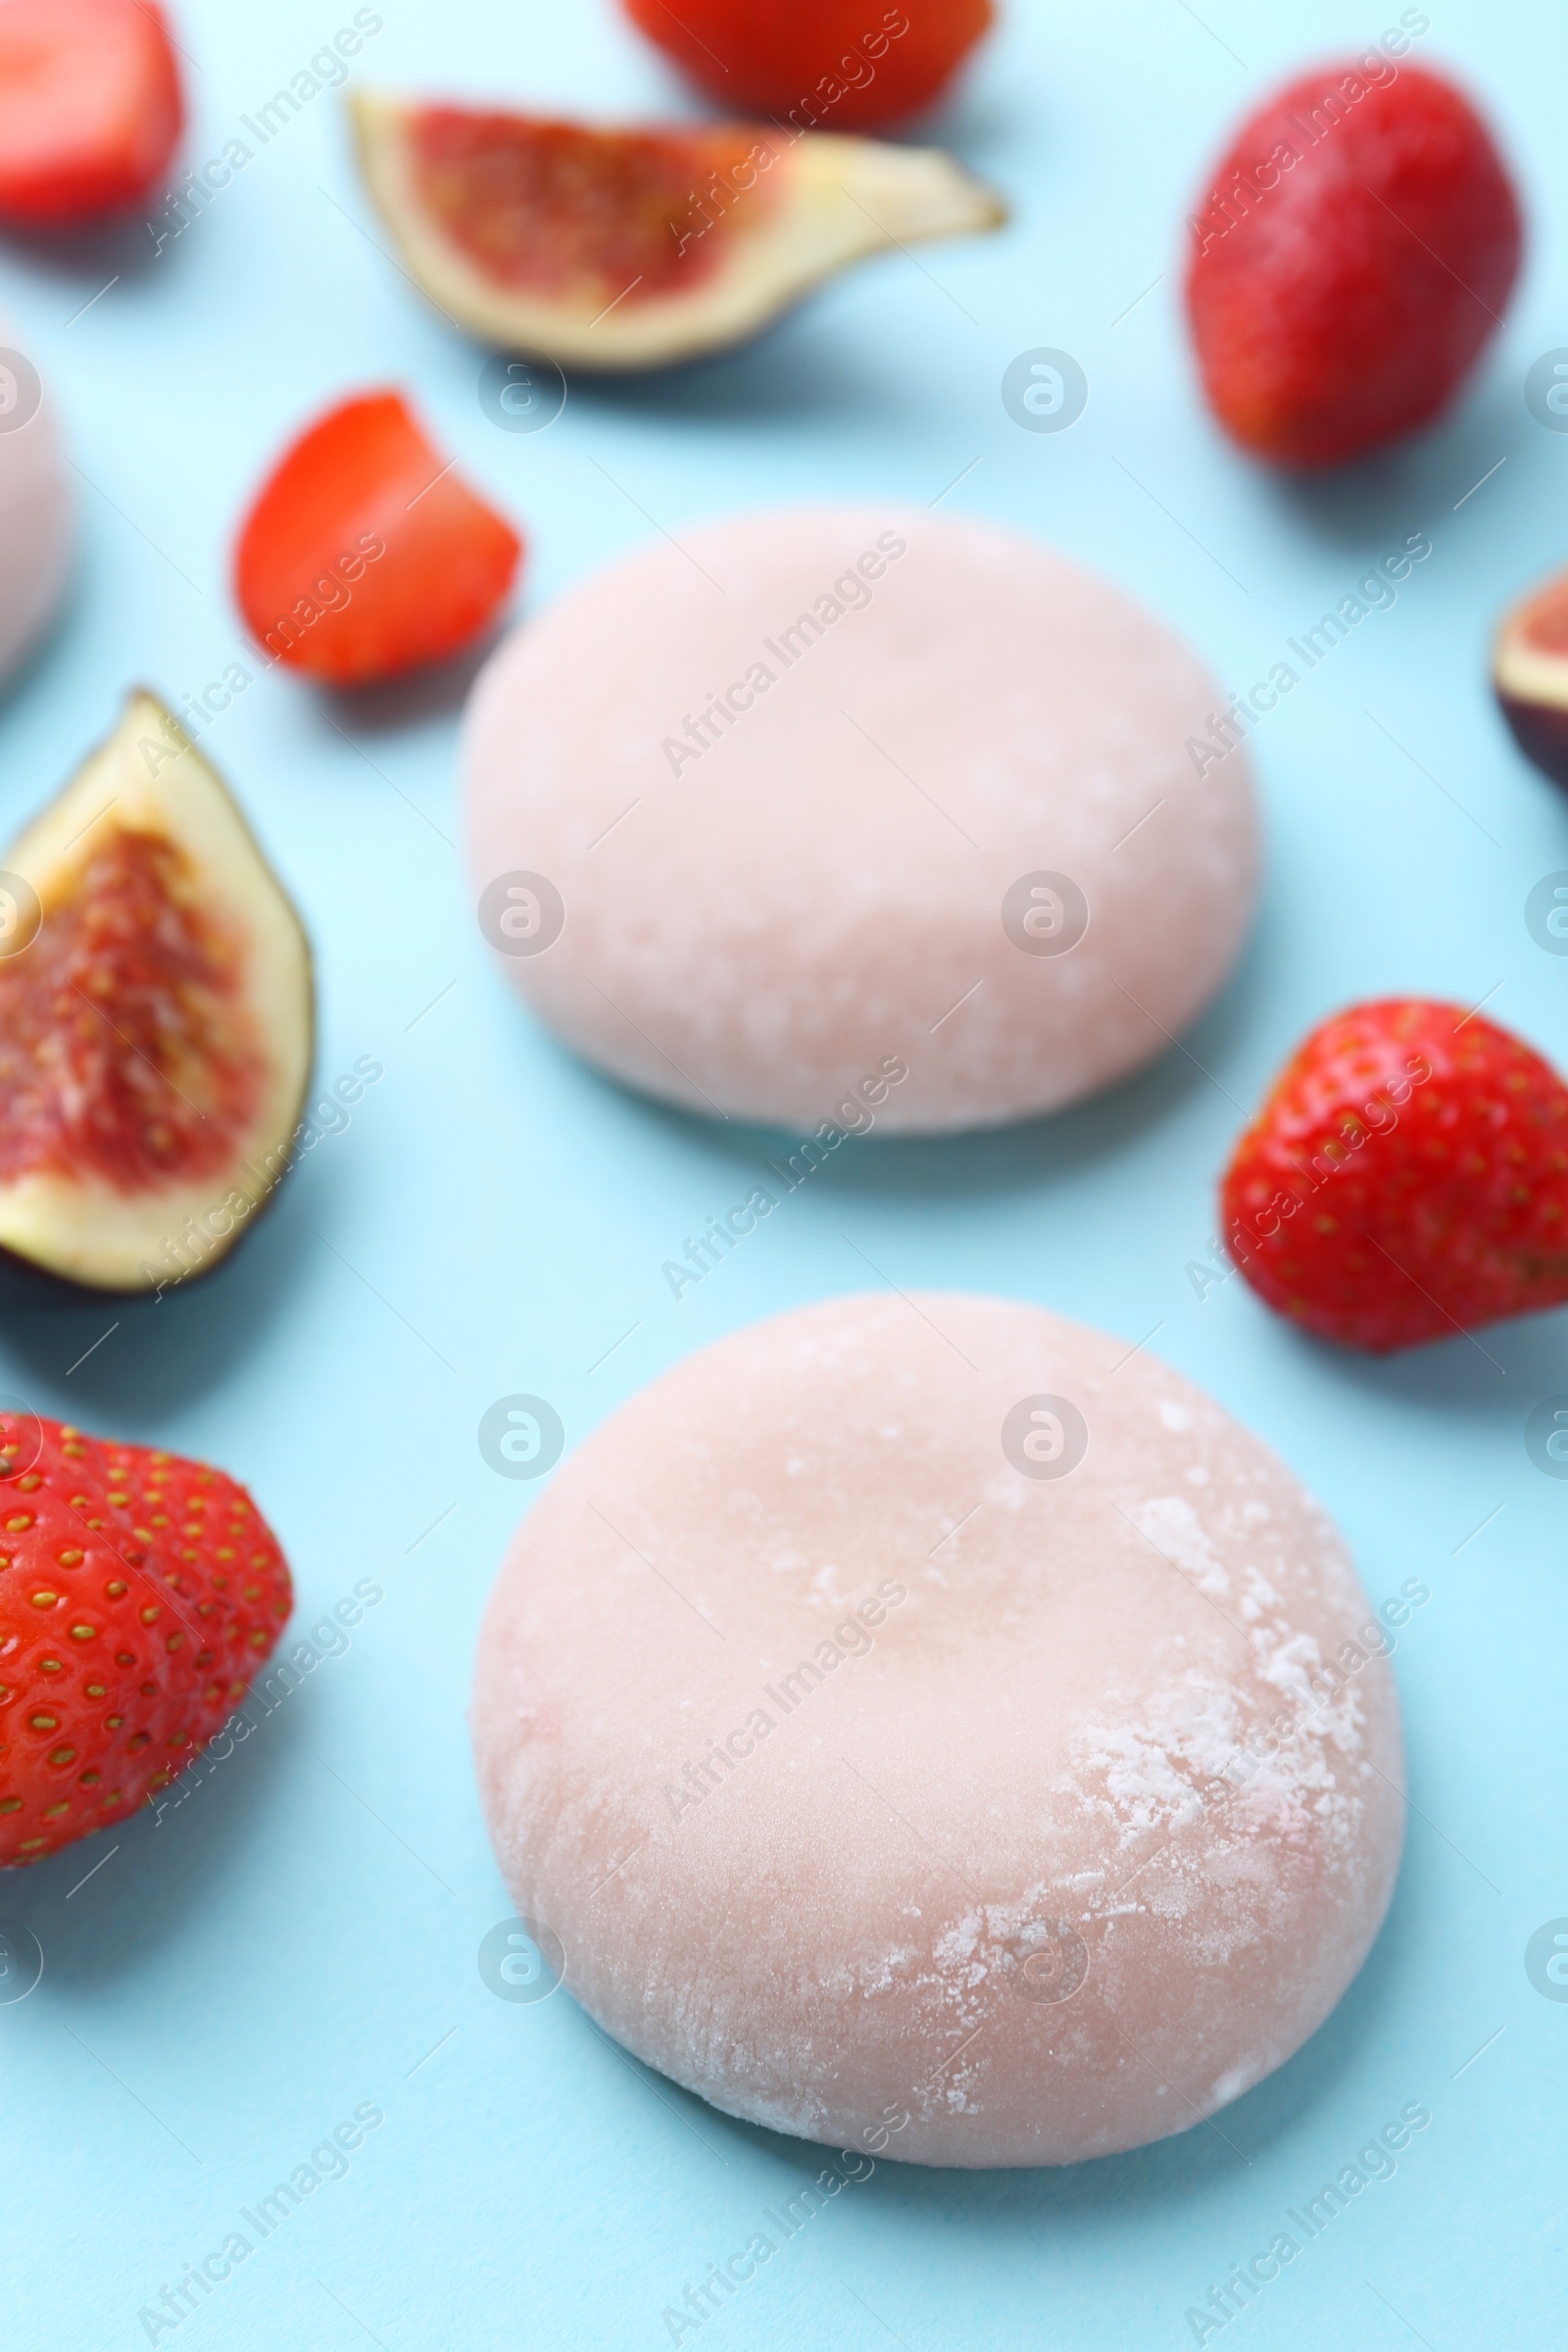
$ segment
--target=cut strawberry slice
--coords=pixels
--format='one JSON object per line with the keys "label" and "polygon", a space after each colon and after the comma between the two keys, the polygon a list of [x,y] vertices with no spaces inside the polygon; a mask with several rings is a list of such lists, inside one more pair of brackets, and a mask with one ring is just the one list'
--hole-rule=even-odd
{"label": "cut strawberry slice", "polygon": [[362,94],[352,102],[363,173],[414,278],[449,318],[501,347],[594,370],[653,368],[746,339],[833,271],[876,252],[995,226],[1005,217],[998,201],[943,153],[797,131],[786,124],[733,123],[705,128],[603,128],[506,112],[411,105]]}
{"label": "cut strawberry slice", "polygon": [[249,628],[274,658],[334,686],[362,686],[448,657],[475,639],[491,622],[514,581],[523,543],[508,523],[457,479],[395,392],[378,392],[349,400],[312,425],[287,452],[259,494],[240,534],[235,560],[235,594]]}
{"label": "cut strawberry slice", "polygon": [[162,13],[152,0],[0,0],[0,221],[27,228],[67,227],[89,222],[144,199],[166,173],[182,127],[183,108],[175,55]]}

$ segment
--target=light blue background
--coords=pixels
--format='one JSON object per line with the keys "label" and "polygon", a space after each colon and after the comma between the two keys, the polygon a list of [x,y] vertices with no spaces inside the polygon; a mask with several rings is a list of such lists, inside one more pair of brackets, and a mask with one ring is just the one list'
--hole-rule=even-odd
{"label": "light blue background", "polygon": [[[986,1140],[854,1148],[677,1306],[659,1262],[746,1187],[762,1143],[633,1101],[556,1050],[487,966],[455,850],[455,695],[333,710],[284,675],[260,679],[210,735],[317,941],[323,1083],[371,1054],[387,1071],[220,1276],[157,1306],[5,1297],[0,1384],[89,1426],[212,1456],[248,1481],[293,1560],[303,1630],[368,1574],[387,1597],[281,1712],[165,1820],[78,1849],[0,1884],[0,1912],[31,1925],[48,1956],[39,1990],[0,2015],[7,2163],[0,2218],[7,2343],[54,2352],[143,2343],[136,2314],[363,2101],[384,2109],[384,2127],[167,2342],[249,2351],[664,2345],[661,2312],[817,2169],[816,2151],[731,2123],[622,2058],[564,1997],[514,2007],[480,1983],[476,1947],[510,1910],[473,1799],[464,1716],[478,1609],[525,1489],[494,1476],[474,1443],[483,1409],[519,1389],[552,1398],[573,1444],[623,1396],[718,1332],[865,1280],[857,1241],[899,1282],[1018,1294],[1153,1346],[1272,1440],[1341,1518],[1375,1600],[1420,1574],[1434,1592],[1399,1642],[1414,1810],[1394,1913],[1361,1978],[1310,2046],[1220,2121],[1149,2152],[1055,2174],[947,2175],[892,2165],[836,2202],[691,2340],[731,2348],[1160,2347],[1192,2341],[1182,2314],[1409,2100],[1430,2105],[1432,2127],[1236,2324],[1253,2346],[1531,2350],[1561,2342],[1567,2014],[1526,1982],[1526,1938],[1568,1906],[1565,1488],[1531,1466],[1523,1422],[1568,1376],[1561,1313],[1376,1364],[1304,1347],[1233,1281],[1195,1296],[1227,1143],[1286,1047],[1330,1006],[1373,992],[1422,990],[1473,1003],[1568,1059],[1567,970],[1525,932],[1527,891],[1568,860],[1568,808],[1514,754],[1487,696],[1486,630],[1501,600],[1568,556],[1568,446],[1524,410],[1525,368],[1568,337],[1561,158],[1568,29],[1557,8],[1439,0],[1417,56],[1459,68],[1496,122],[1528,196],[1531,255],[1508,324],[1457,416],[1419,445],[1337,482],[1278,482],[1221,442],[1197,398],[1178,312],[1180,222],[1226,127],[1298,62],[1372,39],[1398,12],[1233,0],[1017,0],[940,130],[1016,208],[1004,235],[861,269],[744,354],[650,383],[574,388],[564,418],[536,439],[497,431],[475,398],[480,362],[375,250],[334,98],[319,97],[176,244],[0,255],[0,302],[46,375],[81,476],[79,576],[63,627],[0,710],[0,819],[9,831],[55,790],[138,678],[169,694],[202,685],[244,650],[225,583],[229,536],[264,463],[306,416],[353,386],[396,381],[530,538],[529,609],[661,525],[797,495],[932,497],[978,459],[949,503],[1042,532],[1141,594],[1242,688],[1398,538],[1427,529],[1435,554],[1260,729],[1269,876],[1253,945],[1191,1053],[1079,1113]],[[606,0],[387,0],[366,75],[391,85],[630,113],[684,102]],[[196,156],[208,156],[353,13],[328,0],[181,0]],[[1059,437],[1021,432],[1001,407],[1003,368],[1033,345],[1065,346],[1089,373],[1089,411]]]}

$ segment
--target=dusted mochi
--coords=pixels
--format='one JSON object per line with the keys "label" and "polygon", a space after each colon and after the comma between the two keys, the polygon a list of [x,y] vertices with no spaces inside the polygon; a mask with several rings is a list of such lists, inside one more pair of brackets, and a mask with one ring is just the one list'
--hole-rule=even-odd
{"label": "dusted mochi", "polygon": [[908,1065],[877,1114],[883,1131],[929,1132],[998,1124],[1056,1108],[1106,1086],[1161,1053],[1222,982],[1247,927],[1256,885],[1255,803],[1244,750],[1218,757],[1206,737],[1223,697],[1188,649],[1121,593],[1038,544],[986,522],[893,507],[826,507],[745,515],[659,540],[581,585],[500,648],[477,682],[465,756],[470,866],[483,929],[536,1010],[581,1052],[622,1079],[689,1108],[804,1129],[846,1116],[889,1059]]}
{"label": "dusted mochi", "polygon": [[1017,1302],[938,1294],[828,1301],[736,1334],[662,1376],[587,1441],[518,1530],[484,1620],[471,1714],[480,1788],[492,1838],[518,1913],[561,1941],[567,1989],[637,2055],[727,2112],[789,2133],[940,2166],[1065,2164],[1186,2131],[1278,2067],[1326,2017],[1360,1966],[1389,1902],[1402,1838],[1402,1748],[1387,1648],[1335,1529],[1278,1459],[1208,1397],[1150,1355]]}
{"label": "dusted mochi", "polygon": [[0,685],[22,663],[52,619],[66,589],[72,545],[71,503],[52,410],[29,360],[15,346],[14,331],[0,318]]}

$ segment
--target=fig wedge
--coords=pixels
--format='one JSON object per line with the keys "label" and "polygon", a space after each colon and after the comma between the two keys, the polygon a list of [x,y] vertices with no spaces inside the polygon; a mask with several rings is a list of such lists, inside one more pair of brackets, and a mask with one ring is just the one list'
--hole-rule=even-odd
{"label": "fig wedge", "polygon": [[310,951],[297,916],[220,779],[155,697],[135,691],[115,731],[0,859],[0,1246],[60,1277],[97,1290],[161,1291],[214,1265],[254,1221],[289,1163],[313,1054],[313,989]]}
{"label": "fig wedge", "polygon": [[1533,591],[1507,611],[1494,636],[1492,681],[1501,710],[1521,751],[1551,782],[1568,789],[1568,571]]}
{"label": "fig wedge", "polygon": [[995,227],[1006,217],[999,200],[944,153],[755,123],[610,129],[514,113],[410,104],[363,92],[350,100],[363,174],[414,279],[451,319],[502,348],[596,372],[657,368],[744,342],[832,272],[880,250]]}

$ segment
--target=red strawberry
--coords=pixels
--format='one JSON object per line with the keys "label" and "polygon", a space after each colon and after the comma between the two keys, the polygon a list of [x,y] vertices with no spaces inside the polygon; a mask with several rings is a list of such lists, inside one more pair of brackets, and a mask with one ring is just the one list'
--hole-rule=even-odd
{"label": "red strawberry", "polygon": [[457,478],[395,391],[353,397],[314,422],[282,457],[255,500],[241,532],[234,558],[236,599],[255,638],[276,658],[335,687],[363,686],[452,656],[488,628],[512,584],[523,547],[511,525]]}
{"label": "red strawberry", "polygon": [[182,101],[175,56],[162,12],[151,0],[0,0],[0,220],[30,229],[73,227],[114,213],[148,196],[167,172],[182,126]]}
{"label": "red strawberry", "polygon": [[1520,265],[1521,223],[1513,188],[1486,127],[1462,94],[1440,77],[1373,51],[1297,79],[1247,121],[1225,156],[1192,224],[1198,244],[1186,286],[1189,315],[1208,399],[1224,426],[1245,446],[1283,465],[1325,467],[1358,457],[1428,422],[1445,409],[1497,323]]}
{"label": "red strawberry", "polygon": [[664,51],[708,96],[728,109],[787,120],[796,129],[858,130],[902,120],[936,99],[994,19],[993,0],[905,0],[903,7],[877,7],[874,0],[685,0],[676,8],[661,0],[622,0],[627,15],[643,33]]}
{"label": "red strawberry", "polygon": [[66,1425],[8,1410],[0,1417],[0,1866],[30,1862],[123,1817],[172,1779],[220,1730],[277,1639],[291,1607],[291,1580],[277,1544],[243,1489],[220,1472],[165,1452],[96,1441]]}
{"label": "red strawberry", "polygon": [[1381,1352],[1568,1301],[1568,1087],[1529,1046],[1478,1015],[1425,1000],[1388,1000],[1351,1007],[1313,1031],[1281,1072],[1256,1118],[1238,1143],[1221,1188],[1223,1232],[1245,1278],[1268,1304],[1322,1339]]}

